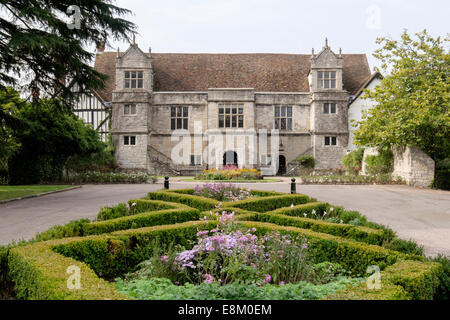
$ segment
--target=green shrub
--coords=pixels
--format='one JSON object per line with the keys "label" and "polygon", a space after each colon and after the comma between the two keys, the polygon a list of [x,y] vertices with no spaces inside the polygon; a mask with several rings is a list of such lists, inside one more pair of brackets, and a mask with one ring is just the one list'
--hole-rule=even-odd
{"label": "green shrub", "polygon": [[346,155],[343,157],[342,161],[344,168],[348,173],[353,174],[358,174],[360,170],[362,167],[362,161],[364,153],[364,148],[358,148],[357,150],[350,152]]}
{"label": "green shrub", "polygon": [[382,233],[380,230],[376,230],[363,227],[357,227],[347,224],[331,223],[319,220],[299,217],[288,216],[281,214],[275,214],[277,210],[266,213],[258,213],[256,217],[257,221],[271,223],[284,226],[291,226],[305,229],[309,229],[316,232],[324,233],[368,243],[379,245],[382,241]]}
{"label": "green shrub", "polygon": [[146,212],[162,210],[178,208],[184,208],[184,206],[176,203],[173,203],[155,200],[137,199],[133,199],[128,201],[128,205],[130,209],[130,214],[132,215],[144,212]]}
{"label": "green shrub", "polygon": [[367,283],[363,282],[354,286],[348,285],[346,289],[340,290],[333,294],[328,295],[323,298],[325,300],[409,300],[411,299],[406,292],[401,286],[390,284],[392,283],[383,283],[380,290],[369,289],[366,284]]}
{"label": "green shrub", "polygon": [[199,210],[183,206],[179,208],[140,213],[131,216],[127,216],[109,220],[95,222],[85,225],[85,235],[109,233],[118,230],[133,229],[158,225],[174,224],[192,220],[197,220],[199,217]]}
{"label": "green shrub", "polygon": [[421,257],[410,255],[405,255],[398,252],[387,249],[377,246],[363,243],[348,239],[342,238],[328,234],[320,233],[311,230],[285,226],[279,226],[271,223],[255,222],[249,222],[241,221],[240,223],[247,227],[255,227],[259,232],[264,233],[274,230],[287,233],[300,234],[304,236],[309,240],[310,246],[310,251],[313,255],[316,262],[324,262],[326,261],[340,263],[345,269],[350,271],[354,274],[365,274],[367,267],[371,265],[377,265],[382,269],[389,265],[393,264],[401,258],[406,258],[421,259]]}
{"label": "green shrub", "polygon": [[[51,250],[51,246],[59,244],[77,241],[73,239],[65,239],[46,242],[35,243],[27,246],[20,246],[11,249],[8,258],[9,277],[14,283],[15,294],[18,299],[43,300],[84,300],[127,299],[127,297],[117,292],[113,286],[107,282],[99,278],[85,263],[69,258],[63,256]],[[70,290],[67,286],[67,282],[69,275],[67,272],[69,266],[75,266],[80,268],[80,272],[82,276],[81,288],[77,290]]]}
{"label": "green shrub", "polygon": [[173,202],[181,203],[194,208],[198,209],[202,211],[209,210],[215,208],[219,203],[219,201],[189,194],[185,194],[168,191],[160,191],[156,192],[149,192],[147,198],[153,200],[159,200]]}
{"label": "green shrub", "polygon": [[152,180],[154,178],[144,173],[136,173],[114,172],[108,172],[90,171],[88,172],[83,172],[77,173],[69,172],[65,178],[63,182],[79,184],[84,183],[97,183],[101,184],[110,183],[128,183],[132,184],[143,183],[147,183],[148,180]]}
{"label": "green shrub", "polygon": [[314,169],[315,165],[315,160],[313,156],[309,155],[304,155],[297,158],[296,159],[297,162],[302,166],[306,168],[313,169]]}
{"label": "green shrub", "polygon": [[371,155],[366,157],[365,161],[366,165],[365,169],[367,174],[371,175],[390,174],[393,170],[393,152],[389,149],[385,150],[380,148],[378,155]]}
{"label": "green shrub", "polygon": [[382,274],[382,279],[395,285],[399,285],[403,287],[411,299],[416,300],[432,300],[436,292],[439,285],[439,276],[442,272],[442,267],[439,263],[415,261],[408,261],[400,261],[393,265],[386,268],[386,269]]}
{"label": "green shrub", "polygon": [[222,286],[216,283],[203,283],[199,285],[195,285],[188,283],[182,286],[173,284],[169,279],[163,278],[152,278],[148,280],[133,280],[128,283],[119,278],[116,284],[118,291],[135,299],[142,300],[308,300],[319,299],[326,295],[334,292],[345,287],[350,284],[357,283],[358,279],[340,279],[326,284],[316,285],[302,281],[295,284],[286,284],[281,286],[269,284],[262,286],[249,282],[235,282]]}
{"label": "green shrub", "polygon": [[384,243],[383,242],[383,247],[393,250],[394,250],[407,254],[423,255],[423,247],[418,245],[418,244],[413,241],[409,240],[405,240],[398,238],[393,238],[393,239]]}
{"label": "green shrub", "polygon": [[[328,204],[323,202],[310,202],[298,205],[279,208],[275,210],[266,213],[273,214],[277,214],[293,216],[314,218],[315,217],[322,217],[326,210],[327,212]],[[314,215],[311,213],[314,212]]]}
{"label": "green shrub", "polygon": [[85,226],[90,223],[90,219],[81,219],[79,220],[72,221],[65,225],[57,225],[41,233],[38,233],[32,241],[43,241],[68,237],[76,237],[84,235]]}
{"label": "green shrub", "polygon": [[99,221],[107,220],[116,218],[129,215],[130,214],[126,203],[119,203],[118,205],[111,207],[102,207],[97,215],[96,220]]}
{"label": "green shrub", "polygon": [[442,271],[439,276],[439,285],[436,291],[434,298],[438,300],[450,300],[450,258],[440,254],[436,257],[429,260],[432,262],[435,262],[440,263],[442,267]]}
{"label": "green shrub", "polygon": [[294,205],[307,203],[312,200],[308,196],[299,194],[290,194],[288,195],[270,196],[262,198],[250,198],[243,200],[232,202],[224,202],[223,205],[224,207],[231,206],[237,208],[241,208],[252,211],[263,212],[270,211],[282,207],[290,206],[292,204]]}

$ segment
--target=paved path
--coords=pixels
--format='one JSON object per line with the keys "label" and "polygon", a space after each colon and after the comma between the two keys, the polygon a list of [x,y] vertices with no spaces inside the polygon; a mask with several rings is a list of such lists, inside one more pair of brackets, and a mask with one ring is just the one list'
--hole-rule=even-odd
{"label": "paved path", "polygon": [[[306,194],[316,198],[320,201],[324,201],[350,209],[357,210],[366,216],[371,221],[389,226],[403,239],[413,239],[424,246],[427,255],[435,255],[440,252],[450,256],[450,192],[411,188],[406,186],[345,185],[297,185],[297,192]],[[147,192],[162,189],[162,184],[147,184],[145,185],[85,185],[80,189],[29,199],[11,202],[0,206],[0,246],[18,238],[31,239],[38,231],[43,231],[56,224],[62,224],[81,218],[94,218],[101,207],[127,201],[132,198],[143,197]],[[289,179],[283,179],[282,183],[239,184],[253,189],[272,190],[286,192],[290,191]],[[172,180],[170,188],[181,188],[192,187],[197,183]]]}

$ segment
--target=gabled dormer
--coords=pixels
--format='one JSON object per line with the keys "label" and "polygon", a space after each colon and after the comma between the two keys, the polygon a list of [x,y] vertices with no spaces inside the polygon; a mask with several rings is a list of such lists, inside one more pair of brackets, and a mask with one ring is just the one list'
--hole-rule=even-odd
{"label": "gabled dormer", "polygon": [[343,89],[342,77],[343,61],[341,50],[339,50],[339,54],[335,54],[328,45],[327,39],[325,39],[325,45],[318,54],[314,54],[314,48],[312,52],[311,63],[311,69],[308,78],[310,89],[311,92],[324,91],[342,91]]}
{"label": "gabled dormer", "polygon": [[152,93],[153,85],[153,73],[151,55],[143,52],[134,41],[122,55],[118,50],[116,60],[116,91],[133,91],[137,90],[139,91],[144,90]]}

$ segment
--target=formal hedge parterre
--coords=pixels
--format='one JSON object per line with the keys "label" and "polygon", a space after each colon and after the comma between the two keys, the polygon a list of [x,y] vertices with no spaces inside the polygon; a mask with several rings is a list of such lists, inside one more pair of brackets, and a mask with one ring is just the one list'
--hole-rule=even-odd
{"label": "formal hedge parterre", "polygon": [[[126,299],[130,298],[119,293],[109,281],[135,269],[138,264],[151,256],[155,242],[179,244],[191,248],[199,230],[218,228],[214,213],[223,211],[234,212],[236,222],[249,229],[254,228],[259,235],[273,231],[303,236],[308,239],[310,251],[316,262],[337,262],[357,276],[366,276],[367,266],[376,265],[381,269],[382,289],[370,290],[365,283],[350,286],[324,299],[432,299],[439,285],[443,270],[441,263],[427,262],[423,256],[403,253],[383,247],[384,230],[341,223],[325,222],[320,218],[331,206],[304,195],[251,190],[253,197],[244,200],[221,203],[215,200],[193,195],[193,189],[152,191],[144,199],[133,199],[128,202],[129,209],[123,216],[92,222],[86,219],[55,227],[39,235],[32,241],[9,248],[0,248],[0,299],[4,290],[13,285],[16,299]],[[81,269],[81,288],[77,290],[67,289],[67,268],[73,265]],[[314,220],[311,215],[314,209],[319,218]]]}

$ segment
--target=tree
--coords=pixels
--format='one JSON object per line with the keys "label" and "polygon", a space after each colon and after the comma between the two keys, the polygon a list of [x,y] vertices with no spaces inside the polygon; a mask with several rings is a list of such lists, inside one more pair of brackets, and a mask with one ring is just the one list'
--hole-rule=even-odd
{"label": "tree", "polygon": [[41,182],[60,181],[62,177],[63,169],[69,157],[76,155],[83,155],[101,152],[107,146],[100,140],[97,132],[84,124],[82,120],[76,117],[72,111],[60,107],[61,99],[43,99],[38,103],[30,103],[20,98],[16,91],[9,89],[0,91],[0,102],[9,108],[7,114],[10,123],[1,126],[0,141],[5,142],[7,150],[9,178],[11,184],[32,184]]}
{"label": "tree", "polygon": [[[29,92],[35,92],[42,91],[53,96],[71,97],[70,86],[75,83],[87,91],[102,88],[107,77],[94,70],[89,65],[95,55],[85,50],[89,45],[103,43],[108,46],[108,39],[124,39],[129,40],[136,28],[134,24],[119,17],[130,13],[130,11],[113,5],[111,0],[18,0],[14,1],[6,0],[0,0],[0,9],[9,16],[0,15],[0,88],[21,86]],[[63,79],[70,79],[70,83],[64,83]]]}
{"label": "tree", "polygon": [[425,30],[416,34],[416,38],[412,39],[405,30],[402,35],[400,41],[392,40],[383,37],[377,39],[377,44],[383,45],[373,53],[382,63],[381,67],[384,72],[390,72],[374,90],[366,90],[366,98],[370,98],[376,101],[377,105],[364,114],[362,120],[356,123],[360,126],[355,132],[355,140],[357,144],[366,146],[387,148],[392,145],[405,146],[417,146],[434,159],[446,158],[449,154],[450,148],[450,116],[449,112],[450,84],[448,79],[450,72],[450,57],[448,49],[449,36],[442,39],[441,37],[433,38]]}

